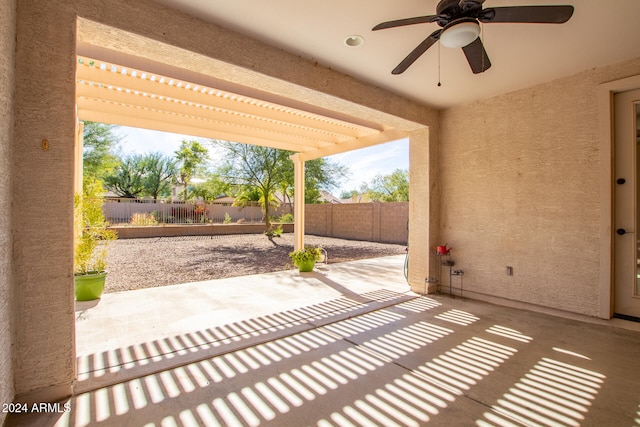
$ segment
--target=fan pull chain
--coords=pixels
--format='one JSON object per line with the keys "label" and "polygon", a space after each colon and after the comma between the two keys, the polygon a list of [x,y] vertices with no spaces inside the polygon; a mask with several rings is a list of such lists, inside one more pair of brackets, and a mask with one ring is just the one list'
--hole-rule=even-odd
{"label": "fan pull chain", "polygon": [[441,42],[438,42],[438,81],[437,86],[440,87],[441,85],[441,66],[440,47]]}
{"label": "fan pull chain", "polygon": [[481,56],[482,72],[486,71],[485,70],[485,60],[484,62],[485,57],[484,50],[485,40],[484,31],[484,27],[483,23],[480,23],[480,28],[481,32],[480,34],[481,40],[483,43],[483,51],[481,52]]}

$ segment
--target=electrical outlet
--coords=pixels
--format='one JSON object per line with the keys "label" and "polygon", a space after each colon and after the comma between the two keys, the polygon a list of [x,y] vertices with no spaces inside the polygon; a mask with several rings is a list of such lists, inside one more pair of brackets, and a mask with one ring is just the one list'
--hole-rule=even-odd
{"label": "electrical outlet", "polygon": [[508,266],[506,268],[506,275],[509,276],[513,276],[513,268],[514,267]]}
{"label": "electrical outlet", "polygon": [[438,280],[434,277],[428,277],[426,278],[425,279],[425,283],[436,283],[437,281]]}
{"label": "electrical outlet", "polygon": [[454,270],[452,271],[452,275],[463,275],[464,273],[464,271],[460,269],[456,270]]}

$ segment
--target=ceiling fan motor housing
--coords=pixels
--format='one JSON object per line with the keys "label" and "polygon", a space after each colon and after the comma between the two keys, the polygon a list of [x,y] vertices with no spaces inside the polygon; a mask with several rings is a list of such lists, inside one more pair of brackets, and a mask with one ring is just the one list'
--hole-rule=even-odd
{"label": "ceiling fan motor housing", "polygon": [[464,0],[441,0],[436,7],[437,18],[435,21],[442,27],[444,27],[450,23],[455,19],[464,18],[462,17],[477,19],[482,9],[482,1]]}

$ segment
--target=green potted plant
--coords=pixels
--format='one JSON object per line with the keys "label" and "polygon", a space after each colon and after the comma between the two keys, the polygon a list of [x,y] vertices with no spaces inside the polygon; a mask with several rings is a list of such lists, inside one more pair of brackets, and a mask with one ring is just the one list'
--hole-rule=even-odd
{"label": "green potted plant", "polygon": [[83,186],[83,195],[74,194],[74,221],[77,235],[74,247],[74,280],[76,300],[83,301],[100,298],[103,292],[107,272],[106,267],[107,245],[109,241],[117,238],[116,232],[109,229],[102,210],[104,195],[104,191],[100,182],[96,180],[87,180]]}
{"label": "green potted plant", "polygon": [[321,259],[322,255],[322,250],[318,247],[311,247],[309,246],[302,250],[297,250],[289,253],[290,258],[291,257],[293,264],[297,266],[300,272],[308,272],[312,271],[315,266],[315,262]]}

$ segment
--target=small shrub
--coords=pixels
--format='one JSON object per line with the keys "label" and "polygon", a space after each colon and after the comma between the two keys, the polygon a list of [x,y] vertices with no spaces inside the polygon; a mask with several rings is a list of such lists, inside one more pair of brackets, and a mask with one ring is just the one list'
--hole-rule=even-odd
{"label": "small shrub", "polygon": [[162,216],[161,212],[158,211],[155,211],[151,212],[151,214],[153,217],[158,223],[163,222],[164,222]]}
{"label": "small shrub", "polygon": [[293,223],[294,221],[294,216],[290,213],[289,213],[282,215],[282,216],[279,221],[279,222],[284,223]]}
{"label": "small shrub", "polygon": [[230,215],[226,211],[223,222],[225,224],[230,224],[232,220]]}
{"label": "small shrub", "polygon": [[274,228],[273,227],[269,230],[267,232],[266,230],[264,234],[270,238],[275,237],[281,237],[282,233],[283,233],[283,229],[282,225],[278,225],[278,226]]}
{"label": "small shrub", "polygon": [[130,221],[130,225],[135,226],[157,226],[158,222],[152,213],[134,213]]}
{"label": "small shrub", "polygon": [[206,208],[204,204],[197,204],[194,209],[193,212],[193,221],[191,222],[195,222],[206,223],[207,221],[208,210]]}
{"label": "small shrub", "polygon": [[94,271],[104,271],[106,267],[106,258],[107,252],[106,245],[108,241],[116,239],[117,235],[113,230],[109,229],[102,208],[104,201],[103,193],[104,191],[100,182],[88,180],[84,186],[82,195],[75,193],[74,198],[74,227],[79,234],[74,249],[74,274],[81,275]]}

